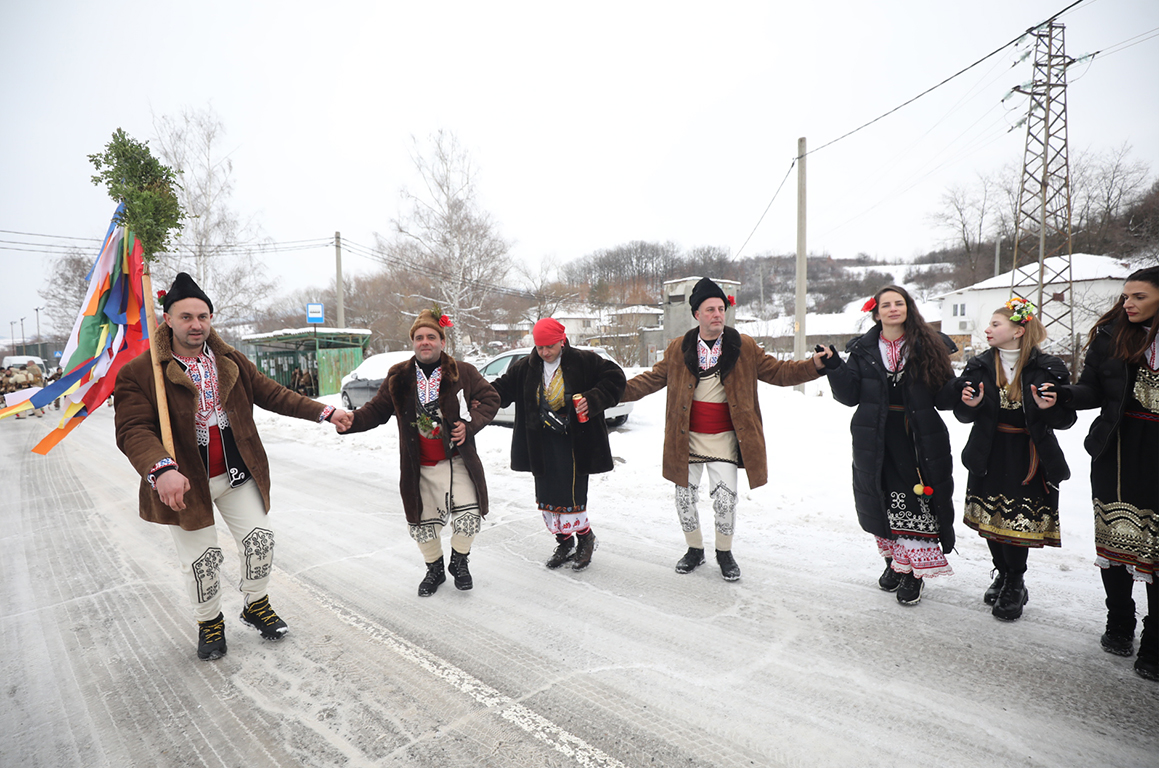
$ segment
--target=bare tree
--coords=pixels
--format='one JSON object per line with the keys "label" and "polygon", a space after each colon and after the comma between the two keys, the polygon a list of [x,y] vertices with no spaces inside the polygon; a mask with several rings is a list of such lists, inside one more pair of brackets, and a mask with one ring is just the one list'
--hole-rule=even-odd
{"label": "bare tree", "polygon": [[423,155],[416,144],[412,159],[424,183],[420,193],[403,188],[400,195],[410,209],[407,216],[393,221],[394,235],[389,241],[376,233],[376,250],[381,261],[396,270],[409,271],[424,280],[414,298],[439,306],[456,324],[448,330],[448,350],[454,354],[457,340],[465,332],[478,334],[487,325],[488,307],[511,270],[510,245],[497,231],[497,226],[488,213],[480,209],[476,195],[476,169],[453,133],[440,130],[432,137],[428,155]]}
{"label": "bare tree", "polygon": [[528,289],[534,303],[532,311],[535,317],[527,318],[534,321],[541,318],[550,317],[562,307],[578,303],[581,296],[580,292],[562,282],[559,278],[559,264],[556,257],[543,257],[538,265],[533,267],[521,262],[516,268],[516,272]]}
{"label": "bare tree", "polygon": [[212,108],[186,109],[176,116],[153,117],[159,156],[181,174],[180,200],[187,214],[184,227],[171,252],[172,258],[160,261],[154,269],[155,284],[166,285],[178,271],[188,271],[213,297],[215,314],[229,322],[252,320],[254,307],[270,299],[276,287],[276,280],[266,276],[265,268],[258,255],[260,236],[252,218],[242,219],[230,204],[234,187],[232,160],[222,147],[225,134],[224,126]]}
{"label": "bare tree", "polygon": [[78,249],[70,249],[56,259],[42,288],[38,290],[38,295],[45,301],[45,313],[50,325],[56,334],[66,336],[70,334],[81,309],[89,287],[87,278],[95,260],[94,256],[86,254]]}

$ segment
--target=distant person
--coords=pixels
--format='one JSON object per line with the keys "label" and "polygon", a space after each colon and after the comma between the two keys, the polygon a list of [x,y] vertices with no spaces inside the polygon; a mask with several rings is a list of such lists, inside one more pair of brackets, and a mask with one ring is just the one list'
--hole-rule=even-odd
{"label": "distant person", "polygon": [[1125,282],[1122,295],[1091,329],[1083,368],[1077,384],[1061,387],[1062,397],[1077,409],[1101,408],[1083,445],[1090,454],[1096,554],[1106,595],[1107,625],[1100,644],[1108,653],[1124,656],[1132,655],[1137,609],[1132,595],[1134,581],[1144,582],[1148,605],[1134,669],[1141,677],[1159,681],[1159,583],[1156,572],[1159,555],[1159,341],[1159,266],[1133,271]]}
{"label": "distant person", "polygon": [[881,288],[863,309],[872,313],[873,328],[847,345],[848,359],[828,372],[834,400],[856,408],[850,423],[853,441],[853,492],[860,526],[874,536],[886,566],[877,583],[884,591],[895,592],[899,603],[912,606],[920,601],[925,579],[953,573],[946,556],[954,547],[953,465],[947,428],[935,408],[935,396],[953,376],[949,355],[958,349],[951,339],[928,326],[907,290],[893,285]]}
{"label": "distant person", "polygon": [[214,504],[236,541],[241,569],[239,587],[245,598],[240,618],[268,640],[279,640],[289,629],[271,606],[267,588],[272,573],[274,534],[268,516],[270,505],[270,477],[268,461],[253,419],[254,405],[284,415],[317,422],[330,421],[341,427],[350,423],[350,414],[294,393],[265,376],[241,353],[224,342],[212,329],[213,303],[187,273],[179,273],[165,296],[163,322],[157,329],[156,339],[171,422],[175,455],[170,455],[162,443],[150,352],[143,353],[124,366],[115,380],[115,418],[117,443],[141,476],[139,499],[142,519],[169,526],[199,629],[197,657],[204,660],[220,659],[227,651],[221,602],[220,567],[223,561],[214,520]]}
{"label": "distant person", "polygon": [[758,488],[767,482],[765,439],[757,391],[758,380],[778,386],[791,386],[818,378],[824,370],[824,360],[831,352],[818,353],[808,360],[786,362],[764,352],[753,339],[724,324],[730,299],[716,282],[704,277],[693,287],[688,303],[698,326],[668,344],[662,360],[651,369],[628,380],[622,401],[634,401],[667,387],[667,402],[662,467],[663,476],[675,484],[676,509],[688,549],[675,565],[676,573],[688,574],[705,562],[705,546],[700,528],[698,505],[703,476],[707,475],[707,490],[713,506],[715,525],[715,557],[724,580],[737,581],[742,573],[732,553],[738,494],[737,469],[745,468],[750,488]]}
{"label": "distant person", "polygon": [[551,318],[540,319],[533,327],[534,351],[511,366],[504,375],[492,383],[504,408],[514,402],[515,414],[511,447],[511,469],[534,474],[536,503],[549,533],[554,534],[557,546],[545,566],[555,570],[571,560],[573,570],[581,571],[589,567],[597,542],[588,517],[588,476],[613,470],[614,465],[603,411],[617,404],[625,386],[625,375],[619,365],[591,351],[574,349],[567,340],[564,325]]}
{"label": "distant person", "polygon": [[1046,329],[1036,316],[1035,306],[1023,298],[1015,298],[994,312],[984,332],[990,349],[968,361],[961,376],[942,389],[938,404],[951,407],[958,421],[974,424],[961,459],[969,472],[963,521],[987,541],[996,576],[982,598],[997,619],[1018,620],[1029,598],[1024,580],[1030,548],[1061,547],[1059,512],[1059,484],[1071,475],[1053,430],[1070,428],[1077,418],[1073,409],[1057,404],[1057,387],[1069,383],[1069,373],[1062,359],[1043,353],[1039,346],[1047,337]]}
{"label": "distant person", "polygon": [[[54,382],[60,379],[63,375],[62,367],[58,366],[52,373],[47,381],[50,383]],[[56,398],[54,402],[54,410],[60,410],[60,398]]]}
{"label": "distant person", "polygon": [[[492,421],[499,407],[499,396],[473,366],[445,354],[445,330],[452,321],[440,312],[422,310],[409,329],[415,356],[390,368],[375,397],[353,412],[350,426],[338,425],[338,432],[348,434],[370,430],[397,417],[400,459],[399,489],[409,529],[427,568],[417,590],[420,597],[433,595],[451,572],[457,590],[473,589],[473,578],[469,568],[469,554],[489,505],[484,470],[475,446],[474,435]],[[444,527],[451,525],[450,566],[445,566],[441,537]]]}

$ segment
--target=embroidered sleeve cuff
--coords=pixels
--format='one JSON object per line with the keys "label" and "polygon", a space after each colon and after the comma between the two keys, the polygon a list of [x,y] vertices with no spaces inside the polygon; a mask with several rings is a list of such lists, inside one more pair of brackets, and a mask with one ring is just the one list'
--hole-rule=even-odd
{"label": "embroidered sleeve cuff", "polygon": [[168,457],[156,463],[148,472],[147,479],[151,487],[155,490],[157,477],[167,471],[179,469],[174,459]]}
{"label": "embroidered sleeve cuff", "polygon": [[335,411],[335,407],[331,406],[326,406],[323,411],[319,418],[319,423],[325,422],[330,420],[330,418]]}

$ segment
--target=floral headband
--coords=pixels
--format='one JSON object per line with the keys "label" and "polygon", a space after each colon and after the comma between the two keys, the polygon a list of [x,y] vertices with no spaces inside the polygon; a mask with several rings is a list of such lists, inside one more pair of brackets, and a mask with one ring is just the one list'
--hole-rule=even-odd
{"label": "floral headband", "polygon": [[1006,302],[1005,306],[1012,311],[1011,320],[1016,323],[1020,324],[1024,324],[1035,316],[1037,309],[1029,300],[1019,297],[1014,297]]}

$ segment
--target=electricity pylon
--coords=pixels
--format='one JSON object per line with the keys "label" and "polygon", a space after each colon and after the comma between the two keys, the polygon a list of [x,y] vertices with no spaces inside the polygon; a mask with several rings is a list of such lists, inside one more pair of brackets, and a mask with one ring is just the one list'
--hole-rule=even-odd
{"label": "electricity pylon", "polygon": [[[1066,115],[1066,69],[1074,61],[1065,55],[1064,24],[1052,21],[1029,32],[1036,38],[1034,77],[1028,88],[1015,88],[1029,97],[1026,140],[1015,230],[1012,293],[1035,303],[1039,309],[1039,317],[1048,330],[1052,347],[1060,353],[1074,372],[1076,343],[1073,325],[1073,285],[1071,261],[1071,206]],[[1018,269],[1037,262],[1037,268]]]}

